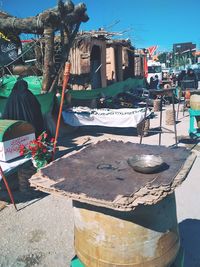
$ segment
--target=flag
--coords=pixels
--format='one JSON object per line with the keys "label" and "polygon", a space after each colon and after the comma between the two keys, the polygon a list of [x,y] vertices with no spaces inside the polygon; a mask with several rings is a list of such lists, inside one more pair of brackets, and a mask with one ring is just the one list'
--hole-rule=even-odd
{"label": "flag", "polygon": [[158,46],[152,46],[148,48],[147,48],[150,56],[152,56],[156,50],[157,50]]}

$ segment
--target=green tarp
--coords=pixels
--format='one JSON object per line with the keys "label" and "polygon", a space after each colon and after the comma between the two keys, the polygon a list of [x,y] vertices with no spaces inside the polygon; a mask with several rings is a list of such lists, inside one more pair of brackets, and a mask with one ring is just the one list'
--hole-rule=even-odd
{"label": "green tarp", "polygon": [[[0,79],[0,96],[5,97],[7,98],[10,94],[14,85],[17,80],[18,76],[16,75],[6,75]],[[29,86],[29,90],[35,95],[39,95],[41,93],[42,83],[42,76],[28,76],[23,78],[27,82]]]}
{"label": "green tarp", "polygon": [[[104,97],[112,97],[120,93],[133,89],[145,87],[145,83],[144,79],[138,79],[130,78],[122,82],[118,82],[104,88],[95,89],[91,90],[80,90],[82,91],[74,90],[69,91],[73,99],[86,100],[90,100],[95,98]],[[44,114],[51,110],[55,92],[45,94],[41,94],[42,76],[29,76],[24,78],[28,83],[29,89],[37,98],[40,103],[43,115]],[[7,100],[7,99],[11,92],[14,85],[17,80],[18,76],[8,75],[0,79],[0,117],[4,110]]]}
{"label": "green tarp", "polygon": [[71,95],[73,99],[88,100],[104,96],[111,97],[112,97],[118,94],[127,91],[131,91],[129,90],[139,88],[143,88],[145,87],[145,83],[144,79],[138,79],[130,78],[126,80],[121,82],[118,82],[104,88],[95,89],[91,90],[80,90],[82,91],[76,90],[70,90],[69,92]]}
{"label": "green tarp", "polygon": [[[42,114],[46,114],[50,110],[52,106],[55,93],[56,92],[53,92],[45,94],[41,94],[42,77],[40,76],[30,76],[23,78],[23,79],[28,82],[29,89],[37,98],[40,103],[41,107]],[[11,76],[9,75],[2,78],[1,77],[0,92],[0,117],[3,112],[8,98],[16,81],[17,81],[18,76]]]}

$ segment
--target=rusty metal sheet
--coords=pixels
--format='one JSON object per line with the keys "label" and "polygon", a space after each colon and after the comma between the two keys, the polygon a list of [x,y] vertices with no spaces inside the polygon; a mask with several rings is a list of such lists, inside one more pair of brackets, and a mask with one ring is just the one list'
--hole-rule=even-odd
{"label": "rusty metal sheet", "polygon": [[[160,196],[164,193],[165,195],[173,191],[176,185],[183,181],[194,160],[194,156],[184,172],[180,177],[180,181],[176,181],[176,184],[173,183],[191,152],[184,148],[175,148],[171,149],[163,146],[144,145],[131,143],[129,142],[125,143],[121,141],[103,141],[87,147],[81,151],[70,156],[61,158],[45,168],[31,178],[31,184],[39,188],[44,191],[57,192],[71,197],[76,200],[84,201],[88,203],[97,203],[97,205],[111,207],[115,209],[130,209],[135,205],[148,203],[149,204],[159,200]],[[160,155],[163,159],[165,163],[164,167],[161,172],[152,174],[143,174],[135,171],[128,165],[127,160],[135,154],[149,154]],[[134,204],[134,200],[142,195],[143,199]],[[151,197],[155,194],[156,198]]]}

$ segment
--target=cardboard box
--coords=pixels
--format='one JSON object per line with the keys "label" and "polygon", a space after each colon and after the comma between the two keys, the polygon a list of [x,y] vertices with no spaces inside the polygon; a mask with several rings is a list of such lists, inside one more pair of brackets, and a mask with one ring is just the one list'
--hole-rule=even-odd
{"label": "cardboard box", "polygon": [[23,121],[7,120],[0,120],[0,161],[8,161],[16,158],[20,156],[19,149],[20,145],[24,145],[27,146],[30,142],[31,141],[35,139],[35,134],[34,129],[32,125],[28,123]]}

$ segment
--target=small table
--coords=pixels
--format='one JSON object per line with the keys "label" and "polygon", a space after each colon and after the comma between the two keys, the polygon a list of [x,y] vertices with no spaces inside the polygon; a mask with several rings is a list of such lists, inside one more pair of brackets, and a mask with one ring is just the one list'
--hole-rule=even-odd
{"label": "small table", "polygon": [[[165,132],[166,133],[174,133],[175,137],[175,145],[177,146],[178,143],[177,138],[176,120],[175,117],[175,105],[174,97],[176,90],[176,88],[170,88],[166,89],[158,89],[160,90],[154,89],[150,89],[149,92],[146,102],[146,108],[144,118],[146,118],[146,116],[148,109],[150,101],[150,96],[160,96],[161,101],[160,114],[160,119],[159,130],[155,131],[156,130],[148,130],[148,132],[152,132],[159,133],[159,145],[161,145],[161,134]],[[172,131],[172,130],[162,126],[162,110],[164,98],[166,96],[171,96],[172,98],[172,105],[174,121],[174,131]],[[140,143],[141,145],[142,141],[144,135],[144,131],[142,131],[142,133],[140,137]]]}
{"label": "small table", "polygon": [[7,181],[6,176],[15,173],[19,167],[29,162],[30,160],[30,158],[19,158],[14,160],[13,160],[9,162],[4,162],[0,161],[0,182],[2,178],[3,180],[9,195],[10,199],[16,210],[18,210],[17,209],[12,192]]}

